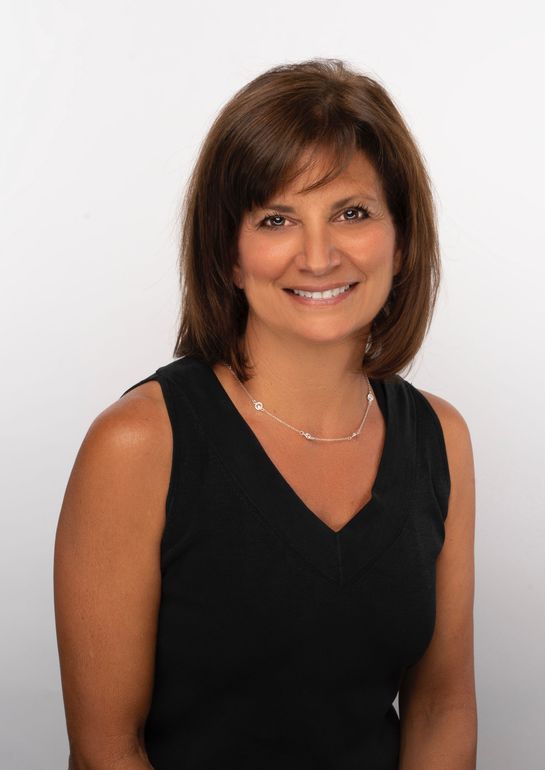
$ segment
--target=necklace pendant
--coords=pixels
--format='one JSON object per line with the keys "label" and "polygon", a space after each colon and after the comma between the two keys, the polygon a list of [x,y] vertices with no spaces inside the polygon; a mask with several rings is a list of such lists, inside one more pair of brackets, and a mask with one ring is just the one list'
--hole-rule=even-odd
{"label": "necklace pendant", "polygon": [[315,437],[310,434],[310,433],[302,431],[301,433],[306,439],[311,440],[315,440]]}
{"label": "necklace pendant", "polygon": [[263,410],[264,407],[263,406],[262,402],[256,401],[255,400],[254,405],[255,409],[259,411]]}

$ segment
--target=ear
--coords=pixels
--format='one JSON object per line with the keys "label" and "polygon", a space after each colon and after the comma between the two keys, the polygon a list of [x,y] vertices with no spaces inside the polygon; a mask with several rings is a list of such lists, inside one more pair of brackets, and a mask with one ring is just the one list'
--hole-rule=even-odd
{"label": "ear", "polygon": [[239,264],[237,260],[234,264],[232,274],[234,283],[238,288],[243,289],[243,284],[242,271]]}

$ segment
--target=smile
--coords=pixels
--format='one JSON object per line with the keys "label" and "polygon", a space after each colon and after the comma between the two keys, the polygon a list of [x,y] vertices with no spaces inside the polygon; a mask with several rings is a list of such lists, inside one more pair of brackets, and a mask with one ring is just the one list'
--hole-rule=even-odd
{"label": "smile", "polygon": [[344,286],[320,292],[316,292],[288,289],[284,289],[294,300],[304,304],[317,305],[327,305],[336,304],[342,301],[352,293],[357,284],[347,284]]}

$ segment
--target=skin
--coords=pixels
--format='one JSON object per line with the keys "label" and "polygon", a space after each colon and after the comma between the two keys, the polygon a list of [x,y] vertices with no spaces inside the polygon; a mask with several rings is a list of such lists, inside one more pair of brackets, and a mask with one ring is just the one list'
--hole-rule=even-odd
{"label": "skin", "polygon": [[[161,588],[159,552],[172,459],[172,433],[159,382],[140,385],[102,411],[91,424],[77,455],[64,496],[56,535],[54,568],[55,614],[72,770],[149,770],[142,732],[152,695],[156,630]],[[298,193],[321,169],[319,164],[274,200],[294,208],[275,232],[256,227],[268,211],[248,212],[241,226],[233,278],[246,293],[250,308],[246,345],[257,370],[246,386],[287,421],[324,436],[347,435],[361,419],[361,351],[371,321],[386,300],[400,257],[395,247],[395,231],[372,165],[358,153],[342,175],[317,191]],[[435,410],[443,428],[451,478],[451,492],[443,547],[436,564],[436,625],[431,643],[420,661],[407,672],[400,691],[401,737],[400,770],[475,770],[477,725],[473,659],[473,629],[475,488],[471,439],[464,418],[447,400],[421,390]],[[361,500],[341,500],[338,490],[350,485],[337,483],[343,468],[368,468],[365,484],[370,488],[380,456],[383,428],[379,410],[372,410],[365,426],[369,456],[354,442],[337,443],[338,459],[313,445],[314,478],[306,491],[304,485],[308,470],[301,456],[292,455],[291,467],[302,466],[303,472],[288,479],[301,498],[322,479],[322,491],[336,487],[335,502],[355,511]],[[274,420],[259,424],[228,370],[215,366],[215,372],[243,416],[248,419],[271,457],[281,442],[286,456],[296,444]],[[282,286],[360,281],[356,294],[335,306],[317,309],[298,305],[283,292]],[[368,204],[371,216],[353,223],[347,206]],[[332,208],[334,201],[354,195],[353,202]]]}

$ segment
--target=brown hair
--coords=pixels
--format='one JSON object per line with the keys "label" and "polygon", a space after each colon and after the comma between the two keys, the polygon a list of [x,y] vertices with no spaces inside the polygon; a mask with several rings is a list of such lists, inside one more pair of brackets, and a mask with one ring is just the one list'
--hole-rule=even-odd
{"label": "brown hair", "polygon": [[240,89],[223,107],[206,136],[188,184],[182,208],[182,238],[179,264],[182,290],[180,324],[173,356],[193,355],[212,365],[220,360],[231,365],[241,381],[247,381],[249,364],[242,343],[249,308],[244,292],[234,284],[232,273],[236,255],[239,228],[244,213],[264,204],[303,170],[297,165],[304,151],[312,148],[328,150],[334,162],[326,174],[306,190],[324,185],[342,170],[356,148],[364,152],[381,180],[387,205],[395,226],[397,246],[402,246],[401,270],[394,276],[388,300],[373,321],[366,349],[362,353],[362,367],[370,377],[389,378],[409,366],[420,348],[431,322],[440,280],[439,243],[431,183],[416,142],[385,88],[372,78],[354,71],[339,59],[316,59],[273,67]]}

